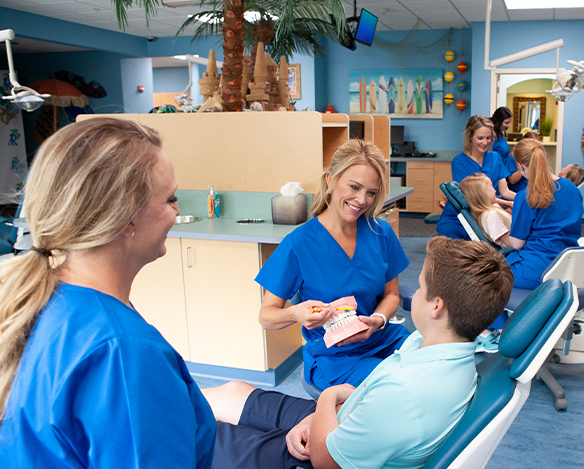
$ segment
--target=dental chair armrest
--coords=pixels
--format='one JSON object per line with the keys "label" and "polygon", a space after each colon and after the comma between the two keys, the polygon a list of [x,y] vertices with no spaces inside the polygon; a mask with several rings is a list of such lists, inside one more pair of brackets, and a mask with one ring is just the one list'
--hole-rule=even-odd
{"label": "dental chair armrest", "polygon": [[518,250],[512,247],[508,247],[500,250],[500,251],[505,257],[510,254],[517,251]]}
{"label": "dental chair armrest", "polygon": [[407,286],[399,284],[399,291],[400,307],[406,311],[411,311],[411,304],[413,296],[415,292]]}

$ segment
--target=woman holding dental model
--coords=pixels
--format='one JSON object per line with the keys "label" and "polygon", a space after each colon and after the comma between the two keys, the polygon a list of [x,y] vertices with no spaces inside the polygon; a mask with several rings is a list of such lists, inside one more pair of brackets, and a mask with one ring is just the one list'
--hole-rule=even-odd
{"label": "woman holding dental model", "polygon": [[[382,208],[386,190],[384,157],[380,150],[372,143],[359,140],[351,140],[339,148],[321,179],[321,183],[310,210],[313,218],[286,237],[265,264],[256,279],[266,290],[259,315],[259,322],[266,329],[281,329],[295,323],[300,323],[307,343],[304,347],[304,378],[321,389],[343,383],[358,384],[384,359],[398,349],[410,333],[403,325],[386,323],[399,306],[398,275],[410,264],[397,238],[388,223],[374,219]],[[365,330],[329,348],[324,343],[324,326],[337,310],[328,305],[339,298],[354,296],[357,304],[358,320],[367,326]],[[286,306],[286,300],[291,299],[298,291],[302,302],[292,306]],[[323,307],[322,311],[312,311]]]}

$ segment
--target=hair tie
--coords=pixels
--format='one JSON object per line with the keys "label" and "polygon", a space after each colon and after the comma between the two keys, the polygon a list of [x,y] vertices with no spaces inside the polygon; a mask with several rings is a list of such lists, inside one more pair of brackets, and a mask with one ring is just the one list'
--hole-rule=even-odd
{"label": "hair tie", "polygon": [[33,246],[30,249],[30,250],[38,253],[46,257],[50,257],[52,256],[52,252],[49,250],[43,249]]}

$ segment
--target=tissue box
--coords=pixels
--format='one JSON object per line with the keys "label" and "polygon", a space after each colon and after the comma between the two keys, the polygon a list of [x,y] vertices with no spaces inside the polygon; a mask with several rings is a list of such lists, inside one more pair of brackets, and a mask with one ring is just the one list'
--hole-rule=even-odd
{"label": "tissue box", "polygon": [[295,196],[287,196],[277,195],[271,199],[272,209],[272,219],[274,224],[280,224],[295,225],[303,223],[307,221],[307,208],[306,197],[302,193]]}

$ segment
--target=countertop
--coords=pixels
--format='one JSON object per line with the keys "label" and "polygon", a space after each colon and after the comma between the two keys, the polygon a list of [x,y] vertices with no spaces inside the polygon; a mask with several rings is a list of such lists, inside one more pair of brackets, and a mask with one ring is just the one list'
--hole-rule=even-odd
{"label": "countertop", "polygon": [[[168,236],[181,238],[249,242],[271,244],[278,244],[282,241],[284,237],[295,229],[301,225],[279,225],[273,224],[271,219],[264,217],[265,223],[240,224],[236,223],[242,217],[236,218],[231,218],[221,217],[214,219],[202,218],[198,221],[193,223],[182,225],[175,225],[170,231]],[[398,200],[407,196],[413,193],[414,189],[407,187],[393,187],[385,199],[384,206],[390,205]]]}
{"label": "countertop", "polygon": [[394,157],[392,156],[390,161],[391,163],[398,162],[417,162],[421,161],[428,162],[444,162],[451,163],[453,158],[445,157],[438,157],[440,156],[432,157]]}
{"label": "countertop", "polygon": [[[279,244],[285,236],[300,225],[279,225],[273,224],[271,218],[247,211],[248,216],[234,217],[231,213],[227,216],[214,219],[198,216],[199,211],[181,210],[182,215],[194,215],[199,217],[198,221],[192,223],[180,225],[174,225],[167,237],[177,238],[200,239],[274,244]],[[414,192],[414,188],[404,187],[393,187],[385,198],[384,208]],[[238,220],[251,217],[264,219],[265,223],[237,224]],[[25,218],[14,219],[14,226],[28,228]]]}

